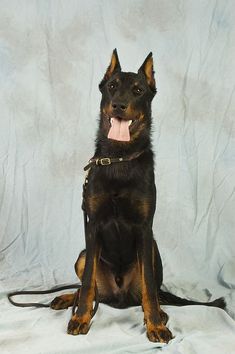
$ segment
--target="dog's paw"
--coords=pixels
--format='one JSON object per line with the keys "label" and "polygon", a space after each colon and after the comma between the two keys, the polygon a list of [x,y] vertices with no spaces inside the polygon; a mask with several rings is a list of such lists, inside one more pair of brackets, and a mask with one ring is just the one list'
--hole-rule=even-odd
{"label": "dog's paw", "polygon": [[70,294],[66,295],[62,295],[57,297],[51,302],[50,307],[55,310],[67,309],[69,307],[73,305],[74,300],[74,296],[73,294]]}
{"label": "dog's paw", "polygon": [[89,330],[89,323],[87,322],[83,322],[80,318],[79,320],[78,316],[74,315],[70,321],[69,322],[68,326],[67,333],[72,335],[87,334],[87,333]]}
{"label": "dog's paw", "polygon": [[173,337],[173,336],[171,332],[165,325],[161,324],[162,325],[154,326],[149,326],[149,328],[147,328],[147,336],[149,340],[153,342],[168,343]]}

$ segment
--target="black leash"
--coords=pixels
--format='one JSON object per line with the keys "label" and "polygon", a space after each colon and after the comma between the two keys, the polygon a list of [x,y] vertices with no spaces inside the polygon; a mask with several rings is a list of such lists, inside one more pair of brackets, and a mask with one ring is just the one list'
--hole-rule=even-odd
{"label": "black leash", "polygon": [[51,307],[51,303],[46,304],[42,303],[33,303],[35,302],[29,303],[20,303],[13,300],[12,301],[12,297],[16,296],[25,295],[32,295],[49,294],[64,290],[71,289],[80,289],[82,285],[78,284],[71,284],[71,285],[56,287],[49,290],[33,291],[18,291],[12,292],[7,294],[8,299],[11,304],[18,307],[35,307],[40,308],[47,307]]}
{"label": "black leash", "polygon": [[[12,305],[19,307],[30,307],[43,308],[47,308],[51,307],[51,303],[46,304],[42,303],[28,302],[30,303],[20,303],[13,300],[12,301],[12,297],[16,296],[25,295],[36,295],[49,294],[64,290],[71,289],[77,289],[77,292],[75,296],[74,303],[72,309],[72,313],[74,316],[78,303],[79,295],[79,291],[82,285],[79,284],[70,284],[72,285],[62,286],[56,287],[49,290],[33,291],[18,291],[12,292],[7,294],[7,298]],[[88,165],[84,166],[84,171],[86,171],[93,167],[98,165],[105,166],[115,163],[130,161],[137,158],[142,155],[145,150],[142,151],[129,156],[116,158],[107,157],[101,158],[94,158],[90,159]],[[82,207],[84,219],[84,223],[85,237],[87,237],[87,228],[88,218],[85,205],[85,194],[88,182],[89,171],[88,172],[83,185],[83,194]],[[93,310],[92,317],[94,316],[98,308],[99,302],[97,285],[95,285],[95,305]]]}
{"label": "black leash", "polygon": [[[27,307],[46,308],[50,308],[51,306],[51,302],[47,304],[43,303],[38,303],[33,302],[25,303],[20,303],[13,300],[12,297],[16,296],[25,295],[36,295],[49,294],[64,290],[73,289],[78,289],[75,296],[74,303],[72,308],[72,312],[73,316],[75,314],[78,303],[79,295],[79,291],[82,285],[78,284],[70,284],[72,285],[61,286],[53,288],[49,290],[35,291],[18,291],[12,292],[7,294],[8,299],[11,304],[17,307]],[[97,286],[95,286],[95,305],[92,313],[92,317],[94,316],[98,308],[99,303],[98,298],[98,293]]]}
{"label": "black leash", "polygon": [[[53,288],[48,290],[34,291],[17,291],[8,293],[7,296],[8,299],[11,304],[17,307],[27,307],[46,308],[50,308],[51,306],[51,302],[47,304],[43,303],[36,302],[22,303],[17,302],[12,299],[14,296],[29,295],[39,295],[55,293],[59,291],[61,291],[69,289],[77,289],[72,309],[72,314],[74,315],[76,311],[76,309],[78,305],[79,293],[80,288],[81,290],[81,285],[79,284],[70,284],[72,285],[61,286]],[[87,231],[87,215],[85,207],[85,193],[88,182],[88,173],[83,184],[83,194],[82,207],[84,219],[84,225],[85,235],[87,234],[86,229]],[[94,316],[98,308],[99,303],[98,296],[98,292],[97,285],[95,285],[95,305],[92,313],[92,317]]]}

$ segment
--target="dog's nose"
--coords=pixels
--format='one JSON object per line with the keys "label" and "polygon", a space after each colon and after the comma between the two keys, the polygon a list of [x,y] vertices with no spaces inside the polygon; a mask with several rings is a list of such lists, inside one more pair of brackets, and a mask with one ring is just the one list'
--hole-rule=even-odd
{"label": "dog's nose", "polygon": [[112,104],[112,108],[116,110],[119,109],[122,111],[126,111],[127,107],[127,104],[123,103],[113,102]]}

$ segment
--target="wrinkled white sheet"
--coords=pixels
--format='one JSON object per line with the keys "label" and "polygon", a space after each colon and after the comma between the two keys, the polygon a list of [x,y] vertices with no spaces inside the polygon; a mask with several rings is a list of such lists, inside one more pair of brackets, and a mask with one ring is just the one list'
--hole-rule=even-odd
{"label": "wrinkled white sheet", "polygon": [[66,335],[66,326],[71,314],[70,310],[56,312],[46,309],[19,309],[9,305],[5,295],[9,290],[49,288],[56,285],[76,281],[73,265],[79,252],[84,246],[84,238],[81,208],[81,186],[84,178],[83,167],[92,155],[98,115],[100,96],[98,84],[109,62],[112,50],[117,47],[123,70],[136,72],[149,52],[153,50],[158,94],[153,103],[153,145],[156,155],[156,180],[158,192],[158,205],[154,225],[154,231],[163,258],[165,286],[176,294],[204,301],[225,295],[230,316],[222,310],[204,307],[164,308],[170,315],[169,326],[176,338],[161,350],[166,353],[235,354],[235,277],[235,213],[235,132],[234,128],[235,28],[234,22],[235,2],[231,0],[217,1],[172,0],[60,1],[0,1],[0,6],[0,353],[62,354],[79,353],[154,353],[159,345],[147,341],[143,323],[143,315],[140,307],[120,311],[101,304],[88,336],[72,336]]}

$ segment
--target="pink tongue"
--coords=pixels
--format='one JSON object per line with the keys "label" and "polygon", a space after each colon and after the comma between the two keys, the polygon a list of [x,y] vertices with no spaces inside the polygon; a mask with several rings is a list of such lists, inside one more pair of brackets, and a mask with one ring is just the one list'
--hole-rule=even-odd
{"label": "pink tongue", "polygon": [[114,117],[112,118],[111,119],[111,127],[108,134],[108,138],[111,139],[121,141],[130,141],[129,125],[129,121],[127,120],[119,119]]}

